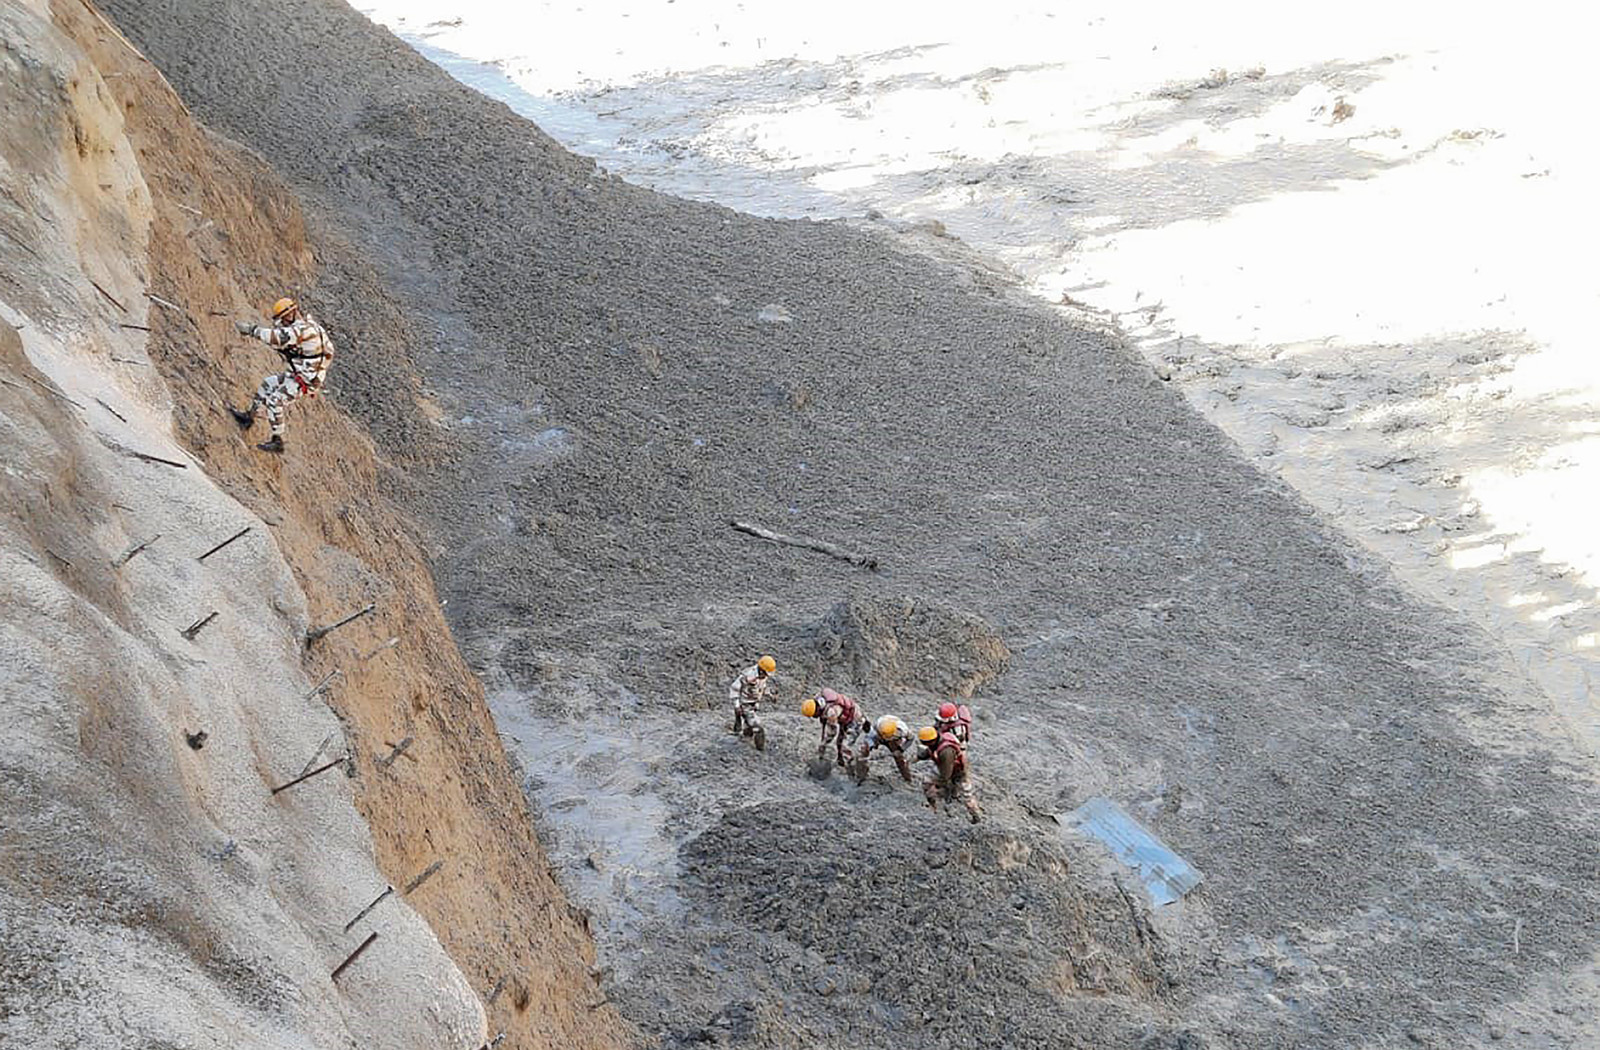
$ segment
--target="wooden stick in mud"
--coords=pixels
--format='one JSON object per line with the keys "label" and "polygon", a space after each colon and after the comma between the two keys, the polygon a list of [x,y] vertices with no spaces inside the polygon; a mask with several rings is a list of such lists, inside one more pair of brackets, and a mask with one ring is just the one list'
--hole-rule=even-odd
{"label": "wooden stick in mud", "polygon": [[219,611],[212,611],[209,615],[192,623],[180,632],[185,639],[193,641],[198,634],[203,629],[219,616]]}
{"label": "wooden stick in mud", "polygon": [[336,669],[332,671],[314,686],[312,690],[307,693],[304,699],[308,700],[325,690],[334,679],[342,674],[342,670]]}
{"label": "wooden stick in mud", "polygon": [[403,895],[409,895],[435,874],[444,865],[445,861],[441,859],[432,863],[406,886],[402,892]]}
{"label": "wooden stick in mud", "polygon": [[142,460],[169,466],[181,469],[187,469],[187,464],[144,453],[129,449],[125,449],[126,453],[134,457]]}
{"label": "wooden stick in mud", "polygon": [[247,534],[252,530],[252,526],[247,526],[199,556],[197,560],[202,561]]}
{"label": "wooden stick in mud", "polygon": [[777,533],[759,526],[731,519],[730,525],[738,531],[778,544],[797,547],[815,551],[860,567],[876,570],[879,564],[878,559],[874,556],[850,552],[830,543]]}
{"label": "wooden stick in mud", "polygon": [[382,769],[388,769],[410,747],[414,740],[413,736],[406,736],[399,744],[391,745],[391,750],[388,755],[377,760],[376,765]]}
{"label": "wooden stick in mud", "polygon": [[367,905],[350,921],[343,928],[346,933],[363,918],[395,891],[392,885],[387,887],[380,894]]}
{"label": "wooden stick in mud", "polygon": [[374,931],[337,967],[331,973],[330,980],[335,980],[378,938],[378,933]]}
{"label": "wooden stick in mud", "polygon": [[126,307],[102,286],[91,278],[90,283],[104,298],[117,308],[120,312],[127,313]]}
{"label": "wooden stick in mud", "polygon": [[376,603],[370,603],[361,609],[348,615],[332,624],[308,631],[306,637],[306,643],[308,647],[334,630],[374,611]]}
{"label": "wooden stick in mud", "polygon": [[23,376],[42,390],[81,409],[86,407],[63,392],[56,390],[40,381],[32,376]]}
{"label": "wooden stick in mud", "polygon": [[302,768],[302,774],[309,773],[312,769],[321,759],[324,750],[338,736],[338,730],[329,733],[319,744]]}
{"label": "wooden stick in mud", "polygon": [[149,539],[141,542],[130,548],[117,558],[112,564],[114,568],[119,568],[159,539],[162,534],[157,534]]}
{"label": "wooden stick in mud", "polygon": [[304,781],[312,778],[346,761],[346,756],[341,756],[307,773],[301,775],[286,783],[270,789],[270,794],[275,795]]}

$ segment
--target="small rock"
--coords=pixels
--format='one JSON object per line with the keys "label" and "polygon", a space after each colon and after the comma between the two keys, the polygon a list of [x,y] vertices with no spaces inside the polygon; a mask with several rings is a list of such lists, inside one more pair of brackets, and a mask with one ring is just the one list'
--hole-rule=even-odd
{"label": "small rock", "polygon": [[813,983],[813,987],[816,993],[822,996],[831,996],[837,989],[837,984],[831,976],[825,975],[816,979]]}
{"label": "small rock", "polygon": [[196,751],[201,750],[208,739],[209,735],[206,731],[202,730],[192,733],[185,731],[185,738],[190,748]]}
{"label": "small rock", "polygon": [[761,308],[757,315],[757,319],[763,323],[780,324],[792,323],[794,319],[791,313],[781,304],[770,303]]}
{"label": "small rock", "polygon": [[1502,1040],[1505,1036],[1506,1032],[1504,1028],[1497,1026],[1492,1026],[1489,1030],[1489,1035],[1491,1040],[1498,1041]]}

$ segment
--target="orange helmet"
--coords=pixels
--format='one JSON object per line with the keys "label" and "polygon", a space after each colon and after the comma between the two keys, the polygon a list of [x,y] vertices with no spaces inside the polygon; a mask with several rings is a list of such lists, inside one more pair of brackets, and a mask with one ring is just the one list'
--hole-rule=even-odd
{"label": "orange helmet", "polygon": [[276,321],[281,320],[292,320],[298,308],[298,303],[291,297],[282,297],[273,304],[271,317]]}
{"label": "orange helmet", "polygon": [[924,743],[930,743],[936,740],[939,735],[936,729],[931,726],[922,727],[918,732],[918,740]]}

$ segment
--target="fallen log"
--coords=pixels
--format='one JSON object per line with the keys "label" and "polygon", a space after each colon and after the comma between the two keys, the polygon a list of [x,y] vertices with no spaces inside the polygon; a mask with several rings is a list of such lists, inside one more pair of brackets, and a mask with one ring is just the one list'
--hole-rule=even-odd
{"label": "fallen log", "polygon": [[875,570],[879,567],[878,557],[849,551],[827,542],[782,534],[748,523],[731,520],[730,525],[736,530],[777,544],[797,547],[818,552],[859,567]]}

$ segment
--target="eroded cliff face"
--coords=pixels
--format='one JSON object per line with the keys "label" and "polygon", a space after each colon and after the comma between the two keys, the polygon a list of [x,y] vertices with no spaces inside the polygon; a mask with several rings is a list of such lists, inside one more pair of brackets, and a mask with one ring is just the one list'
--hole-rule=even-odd
{"label": "eroded cliff face", "polygon": [[[222,410],[277,364],[268,350],[235,337],[230,323],[310,284],[318,267],[296,204],[255,156],[197,126],[158,73],[81,0],[0,3],[0,324],[0,699],[0,1041],[32,1046],[478,1046],[503,1031],[516,1047],[620,1046],[621,1028],[592,983],[590,937],[552,880],[476,680],[458,655],[409,527],[388,502],[374,445],[327,397],[296,409],[283,459],[254,453]],[[371,602],[375,612],[307,647],[306,631]],[[346,754],[348,761],[276,795],[270,789]],[[330,973],[374,932],[378,936],[336,980]],[[360,333],[334,330],[343,351],[359,353]],[[248,532],[204,561],[198,556],[243,529]],[[407,321],[388,303],[371,315]],[[395,892],[352,923],[390,885]]]}

